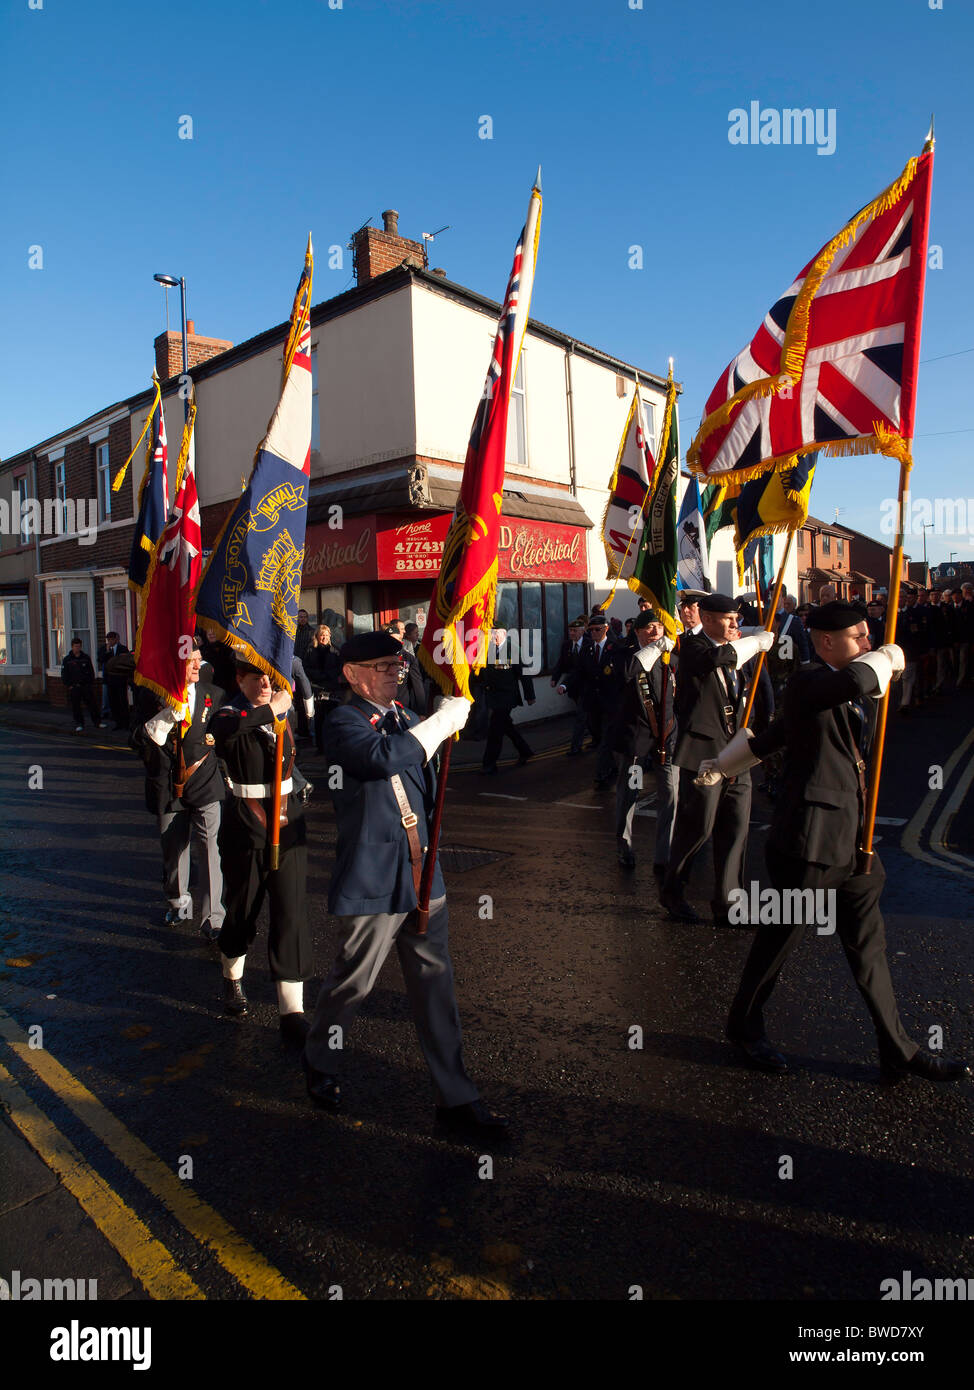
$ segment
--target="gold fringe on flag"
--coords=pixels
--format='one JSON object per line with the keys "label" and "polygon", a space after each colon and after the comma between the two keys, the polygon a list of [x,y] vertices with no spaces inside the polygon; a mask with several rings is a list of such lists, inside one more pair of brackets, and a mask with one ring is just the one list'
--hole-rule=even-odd
{"label": "gold fringe on flag", "polygon": [[[161,384],[154,370],[152,378],[155,386],[155,393],[153,401],[142,431],[132,451],[112,482],[112,492],[117,493],[122,486],[130,464],[138,450],[149,429],[157,407],[161,408]],[[140,488],[139,499],[141,504],[141,496],[145,483],[144,479]],[[146,466],[146,474],[147,474],[150,461],[147,457]]]}

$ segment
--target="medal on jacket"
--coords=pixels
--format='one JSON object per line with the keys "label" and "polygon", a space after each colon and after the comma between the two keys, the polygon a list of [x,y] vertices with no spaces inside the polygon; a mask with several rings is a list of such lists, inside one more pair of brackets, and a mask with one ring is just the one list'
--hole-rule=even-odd
{"label": "medal on jacket", "polygon": [[211,746],[215,744],[215,737],[210,733],[206,733],[204,740],[206,744]]}
{"label": "medal on jacket", "polygon": [[610,665],[606,665],[603,669],[603,674],[608,676],[613,673],[613,667]]}

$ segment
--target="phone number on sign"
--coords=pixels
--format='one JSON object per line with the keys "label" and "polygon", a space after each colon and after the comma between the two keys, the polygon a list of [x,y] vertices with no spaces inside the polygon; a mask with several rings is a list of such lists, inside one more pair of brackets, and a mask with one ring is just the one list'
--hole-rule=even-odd
{"label": "phone number on sign", "polygon": [[405,560],[397,560],[395,568],[397,572],[410,572],[434,570],[438,569],[440,564],[439,557],[424,558],[412,556]]}
{"label": "phone number on sign", "polygon": [[398,542],[393,549],[395,554],[443,553],[443,542],[430,541]]}

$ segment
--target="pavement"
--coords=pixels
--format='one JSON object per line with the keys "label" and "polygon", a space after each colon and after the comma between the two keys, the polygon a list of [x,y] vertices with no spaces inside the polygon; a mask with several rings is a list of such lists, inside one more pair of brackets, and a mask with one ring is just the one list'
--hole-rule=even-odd
{"label": "pavement", "polygon": [[[221,1015],[218,966],[191,924],[163,927],[157,840],[142,801],[141,767],[118,732],[74,733],[65,710],[0,705],[0,942],[0,1278],[96,1279],[98,1299],[665,1300],[875,1300],[886,1277],[972,1278],[974,1086],[877,1086],[872,1030],[834,939],[810,936],[789,963],[769,1010],[774,1036],[793,1062],[786,1078],[758,1076],[738,1066],[721,1029],[750,935],[671,923],[658,910],[651,872],[652,804],[637,817],[635,874],[615,865],[611,794],[592,791],[592,757],[567,760],[568,718],[526,729],[537,756],[523,769],[507,758],[497,779],[478,776],[482,744],[457,743],[444,823],[444,863],[451,904],[451,940],[468,1065],[490,1102],[513,1116],[514,1140],[489,1154],[439,1136],[396,962],[387,963],[348,1043],[345,1112],[335,1117],[309,1109],[296,1060],[280,1046],[261,936],[247,964],[251,1015],[241,1023]],[[889,952],[902,1014],[916,1038],[974,1058],[971,846],[957,839],[966,823],[973,699],[963,691],[892,725],[879,811]],[[319,980],[334,953],[335,926],[324,905],[335,832],[328,802],[317,794],[309,811],[309,908]],[[761,877],[770,803],[755,795],[747,876]],[[705,904],[711,868],[703,864],[689,896]],[[303,770],[323,787],[322,761],[305,752]]]}

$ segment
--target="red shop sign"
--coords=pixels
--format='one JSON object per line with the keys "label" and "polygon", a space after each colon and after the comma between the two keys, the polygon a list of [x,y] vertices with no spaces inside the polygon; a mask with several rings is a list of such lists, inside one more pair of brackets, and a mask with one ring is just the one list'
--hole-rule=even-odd
{"label": "red shop sign", "polygon": [[307,528],[302,582],[305,587],[372,579],[376,578],[376,519],[374,515],[343,517],[341,528],[333,528],[326,523],[317,523]]}
{"label": "red shop sign", "polygon": [[[501,518],[497,571],[501,579],[586,580],[586,562],[585,529],[556,523]],[[377,555],[379,579],[392,579],[425,576],[435,577],[439,571],[444,542],[452,516],[449,512],[419,518],[378,518]]]}

